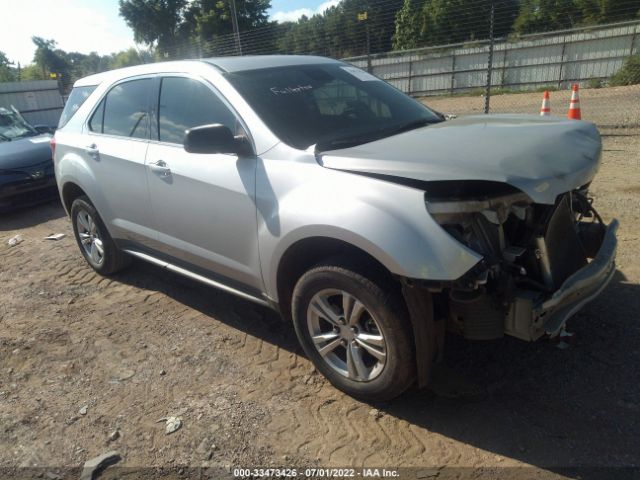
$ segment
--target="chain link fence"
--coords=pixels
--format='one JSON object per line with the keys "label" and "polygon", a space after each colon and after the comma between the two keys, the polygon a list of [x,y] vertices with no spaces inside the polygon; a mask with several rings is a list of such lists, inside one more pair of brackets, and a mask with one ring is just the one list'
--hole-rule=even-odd
{"label": "chain link fence", "polygon": [[[477,9],[471,7],[457,13],[455,29],[441,38],[453,40],[470,36],[477,40],[451,44],[435,44],[417,30],[414,38],[404,39],[405,44],[430,46],[392,51],[398,44],[401,0],[368,0],[356,14],[340,4],[332,14],[332,21],[317,16],[294,23],[273,23],[250,31],[205,38],[181,40],[162,49],[156,45],[138,54],[132,63],[230,55],[285,54],[311,54],[338,58],[367,70],[412,96],[418,97],[431,107],[446,114],[517,113],[538,114],[544,90],[551,92],[551,115],[567,115],[572,84],[580,84],[582,117],[603,127],[640,127],[640,22],[634,9],[627,17],[635,20],[544,33],[523,35],[510,33],[513,16],[502,3],[477,0]],[[96,60],[95,67],[83,68],[72,62],[68,71],[57,76],[61,96],[66,97],[77,78],[119,65],[104,58]],[[415,0],[417,6],[428,3]]]}
{"label": "chain link fence", "polygon": [[483,113],[537,113],[540,109],[543,91],[550,91],[553,115],[563,115],[568,110],[572,84],[579,84],[583,117],[602,126],[640,126],[640,22],[626,22],[617,24],[524,36],[515,40],[504,39],[416,49],[410,51],[346,58],[348,62],[370,71],[408,94],[424,98],[424,102],[443,113],[460,115]]}

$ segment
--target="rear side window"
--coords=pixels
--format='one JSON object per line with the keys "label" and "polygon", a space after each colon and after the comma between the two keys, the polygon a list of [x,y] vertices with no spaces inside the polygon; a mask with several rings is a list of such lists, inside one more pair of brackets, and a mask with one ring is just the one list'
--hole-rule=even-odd
{"label": "rear side window", "polygon": [[164,142],[182,144],[186,130],[198,126],[217,123],[222,124],[230,128],[235,134],[240,127],[234,114],[216,94],[205,85],[193,79],[177,77],[167,77],[162,79],[159,105],[158,128],[160,141]]}
{"label": "rear side window", "polygon": [[149,133],[149,121],[147,109],[147,96],[151,86],[151,79],[140,79],[118,84],[110,90],[90,119],[89,126],[92,131],[99,133],[133,138],[148,139]]}
{"label": "rear side window", "polygon": [[72,89],[72,91],[67,100],[59,120],[58,127],[56,128],[61,128],[68,123],[68,122],[89,96],[96,88],[96,86],[85,86],[81,87],[76,87]]}

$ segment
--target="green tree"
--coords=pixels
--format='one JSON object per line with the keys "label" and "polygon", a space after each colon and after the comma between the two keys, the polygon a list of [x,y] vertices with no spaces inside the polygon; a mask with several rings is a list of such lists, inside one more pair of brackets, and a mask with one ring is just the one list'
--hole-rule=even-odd
{"label": "green tree", "polygon": [[[403,0],[342,0],[339,4],[311,17],[302,16],[296,23],[288,22],[282,25],[283,33],[277,44],[278,51],[285,53],[299,53],[324,55],[338,58],[366,54],[366,31],[368,26],[370,38],[370,48],[372,54],[391,50],[391,42],[395,27],[393,21],[397,10],[402,6]],[[358,21],[358,14],[367,13],[367,19],[363,21]]]}
{"label": "green tree", "polygon": [[47,80],[52,72],[58,75],[62,84],[68,84],[71,80],[71,68],[65,57],[67,53],[62,50],[55,48],[57,43],[53,40],[47,40],[33,35],[32,40],[36,47],[34,55],[34,62],[40,69],[42,78]]}
{"label": "green tree", "polygon": [[[219,0],[194,0],[188,7],[185,17],[187,23],[191,23],[198,35],[204,40],[218,36],[233,33],[231,2]],[[270,7],[270,0],[235,0],[236,12],[240,32],[246,32],[269,24],[267,11]]]}
{"label": "green tree", "polygon": [[[230,0],[120,0],[120,14],[134,31],[135,41],[156,47],[161,58],[222,54],[235,52]],[[270,0],[235,0],[236,12],[239,30],[243,34],[270,24],[267,11],[270,7]]]}
{"label": "green tree", "polygon": [[523,0],[521,6],[519,14],[515,21],[513,29],[515,33],[522,34],[558,30],[571,28],[581,23],[583,16],[582,12],[578,9],[573,1],[561,0]]}
{"label": "green tree", "polygon": [[522,0],[519,14],[513,26],[513,31],[518,34],[522,34],[567,29],[585,25],[592,25],[629,20],[640,17],[640,0]]}
{"label": "green tree", "polygon": [[[606,23],[629,20],[640,17],[640,0],[575,0],[576,5],[582,10],[583,17],[587,20],[589,24],[598,23]],[[590,15],[593,10],[594,13]]]}
{"label": "green tree", "polygon": [[393,50],[399,50],[410,49],[418,47],[420,29],[419,0],[405,0],[402,8],[397,12],[395,20],[395,32],[393,38]]}
{"label": "green tree", "polygon": [[394,39],[394,49],[406,49],[424,46],[442,45],[490,38],[490,28],[491,6],[494,5],[494,36],[498,38],[506,36],[510,33],[514,19],[518,16],[519,0],[502,0],[498,1],[484,0],[406,0],[396,16]]}
{"label": "green tree", "polygon": [[[236,53],[236,39],[233,33],[233,20],[231,6],[231,0],[193,0],[185,11],[182,29],[192,46],[198,49],[197,54],[205,56]],[[250,51],[270,40],[268,32],[260,32],[265,36],[257,39],[246,34],[256,29],[270,25],[267,12],[270,7],[270,0],[235,0],[236,15],[241,38],[245,37],[242,43],[246,43],[247,49]]]}
{"label": "green tree", "polygon": [[113,54],[108,67],[114,69],[132,66],[153,62],[153,55],[148,51],[144,50],[140,51],[130,47],[128,50],[123,51]]}
{"label": "green tree", "polygon": [[133,30],[135,42],[144,43],[150,46],[155,46],[161,55],[175,56],[183,39],[181,33],[184,11],[188,4],[188,0],[119,0],[119,12],[127,24]]}
{"label": "green tree", "polygon": [[24,81],[35,80],[39,80],[48,79],[43,75],[39,66],[35,64],[26,66],[21,69],[20,80]]}
{"label": "green tree", "polygon": [[13,81],[15,78],[13,70],[11,66],[11,63],[4,52],[0,51],[0,82],[4,82]]}

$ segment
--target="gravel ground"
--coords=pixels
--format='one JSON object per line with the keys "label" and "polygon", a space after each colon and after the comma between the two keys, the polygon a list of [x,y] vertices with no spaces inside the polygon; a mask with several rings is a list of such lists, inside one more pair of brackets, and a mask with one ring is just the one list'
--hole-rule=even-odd
{"label": "gravel ground", "polygon": [[[411,391],[392,403],[371,406],[342,395],[319,376],[298,348],[292,327],[265,309],[140,262],[113,278],[98,277],[84,262],[73,239],[69,221],[57,202],[0,217],[0,408],[0,478],[12,475],[77,478],[84,461],[110,450],[118,450],[125,468],[155,467],[163,470],[113,470],[122,478],[153,477],[170,473],[176,477],[193,476],[196,468],[212,468],[216,478],[235,467],[275,466],[376,467],[419,467],[406,472],[406,478],[507,478],[577,478],[573,468],[639,466],[640,460],[639,318],[640,314],[640,129],[603,130],[604,154],[603,167],[592,188],[596,205],[605,218],[620,218],[619,269],[606,292],[568,323],[576,342],[566,350],[546,342],[526,343],[510,338],[494,342],[472,344],[450,336],[445,359],[430,391]],[[180,416],[183,427],[168,436],[161,417]],[[60,232],[68,235],[58,242],[42,240],[46,235]],[[19,232],[24,242],[10,248],[6,241]]]}

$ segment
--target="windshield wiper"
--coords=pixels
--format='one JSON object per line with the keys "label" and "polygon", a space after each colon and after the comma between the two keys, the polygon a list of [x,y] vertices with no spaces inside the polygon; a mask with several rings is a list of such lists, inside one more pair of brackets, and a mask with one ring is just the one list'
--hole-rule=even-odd
{"label": "windshield wiper", "polygon": [[316,151],[320,151],[331,150],[341,148],[346,148],[370,142],[382,138],[378,135],[372,135],[367,135],[343,137],[325,141],[318,142],[316,146]]}
{"label": "windshield wiper", "polygon": [[11,138],[2,134],[0,134],[0,140],[5,141],[11,141]]}
{"label": "windshield wiper", "polygon": [[316,151],[320,151],[331,150],[341,148],[346,148],[370,142],[395,135],[427,125],[441,122],[441,120],[427,119],[420,119],[406,123],[402,125],[373,132],[364,135],[348,136],[325,141],[319,141],[316,147]]}
{"label": "windshield wiper", "polygon": [[396,135],[401,133],[419,128],[424,126],[441,122],[442,120],[427,119],[423,119],[415,120],[404,124],[391,130],[387,136],[391,136]]}

